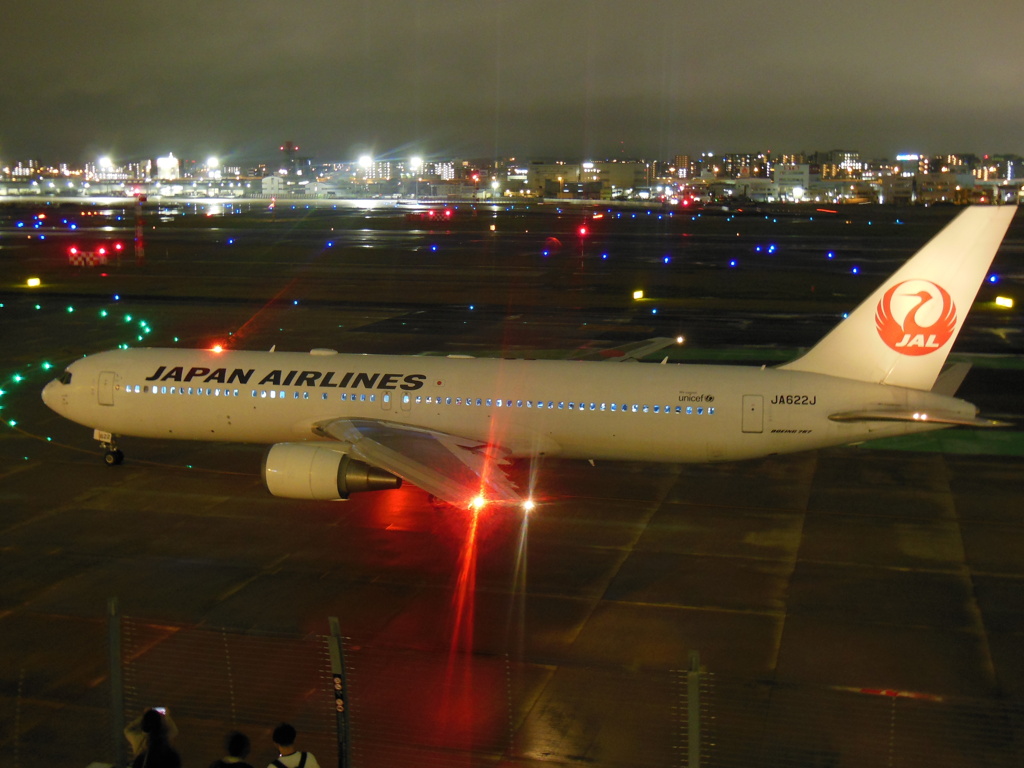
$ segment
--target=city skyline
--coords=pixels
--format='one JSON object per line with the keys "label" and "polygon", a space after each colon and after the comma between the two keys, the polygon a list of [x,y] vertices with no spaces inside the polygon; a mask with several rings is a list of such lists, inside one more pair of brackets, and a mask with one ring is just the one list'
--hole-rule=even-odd
{"label": "city skyline", "polygon": [[1024,23],[1024,6],[983,3],[967,11],[957,2],[913,0],[897,5],[865,0],[837,6],[799,0],[773,4],[736,0],[705,4],[655,0],[636,5],[606,0],[417,3],[411,0],[376,2],[308,2],[289,10],[261,0],[208,4],[187,0],[168,8],[114,0],[92,5],[66,4],[43,20],[37,5],[16,1],[6,15],[6,71],[0,90],[6,118],[0,129],[0,159],[87,162],[98,157],[137,158],[172,152],[182,157],[218,156],[226,163],[246,162],[292,138],[307,155],[327,160],[372,156],[667,158],[682,153],[743,151],[808,152],[840,147],[855,149],[866,159],[912,152],[1015,153],[1024,112],[1017,76],[1024,61],[1016,38]]}

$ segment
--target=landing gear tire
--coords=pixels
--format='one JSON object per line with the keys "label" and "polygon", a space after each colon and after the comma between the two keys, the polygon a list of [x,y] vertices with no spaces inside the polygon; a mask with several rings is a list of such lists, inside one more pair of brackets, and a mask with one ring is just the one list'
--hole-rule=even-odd
{"label": "landing gear tire", "polygon": [[124,453],[119,449],[115,449],[111,450],[107,450],[104,454],[103,459],[106,465],[111,466],[120,465],[124,459]]}

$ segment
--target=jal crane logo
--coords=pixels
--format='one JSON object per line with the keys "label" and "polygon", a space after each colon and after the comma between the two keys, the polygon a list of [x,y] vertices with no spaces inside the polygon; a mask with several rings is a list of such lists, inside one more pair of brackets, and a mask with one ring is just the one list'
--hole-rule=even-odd
{"label": "jal crane logo", "polygon": [[947,343],[954,334],[957,324],[956,308],[950,294],[939,285],[926,280],[916,279],[900,282],[886,291],[876,308],[875,319],[878,335],[890,348],[904,355],[921,356],[935,351]]}

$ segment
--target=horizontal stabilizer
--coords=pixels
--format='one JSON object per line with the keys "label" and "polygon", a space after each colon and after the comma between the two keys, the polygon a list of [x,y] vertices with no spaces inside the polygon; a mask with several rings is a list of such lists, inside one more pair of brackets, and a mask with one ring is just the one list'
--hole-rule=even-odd
{"label": "horizontal stabilizer", "polygon": [[978,418],[970,418],[958,413],[935,410],[924,410],[913,411],[902,409],[891,409],[879,408],[835,413],[828,416],[831,421],[844,422],[854,422],[877,421],[927,423],[984,428],[1011,426],[1007,422]]}
{"label": "horizontal stabilizer", "polygon": [[945,395],[950,397],[954,396],[963,382],[967,374],[971,368],[971,363],[963,362],[958,362],[950,365],[941,372],[931,390],[934,393]]}

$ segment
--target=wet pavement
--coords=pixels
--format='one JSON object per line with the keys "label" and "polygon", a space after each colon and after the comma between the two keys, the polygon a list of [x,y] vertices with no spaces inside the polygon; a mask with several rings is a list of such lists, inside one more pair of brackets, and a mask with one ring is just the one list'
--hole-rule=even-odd
{"label": "wet pavement", "polygon": [[[289,237],[232,223],[241,242],[227,246],[219,233],[153,240],[145,264],[83,274],[61,264],[52,245],[0,243],[13,268],[2,292],[3,419],[14,422],[0,437],[0,756],[26,768],[110,760],[107,600],[115,596],[125,617],[161,636],[132,652],[137,675],[177,713],[186,765],[216,759],[221,729],[242,724],[254,739],[253,764],[270,760],[268,729],[318,696],[297,683],[280,699],[249,682],[235,718],[213,708],[211,670],[225,667],[204,656],[159,657],[171,637],[216,630],[242,644],[326,634],[333,615],[347,638],[355,765],[538,765],[658,766],[686,764],[685,678],[679,676],[696,650],[705,669],[704,765],[861,765],[896,755],[901,765],[1019,765],[1024,672],[1018,651],[1024,628],[1024,530],[1020,509],[1021,455],[844,448],[714,466],[549,461],[515,467],[521,483],[535,482],[544,501],[528,521],[500,512],[479,517],[439,506],[416,488],[357,496],[345,503],[296,502],[268,497],[258,476],[262,447],[124,440],[125,465],[106,468],[86,429],[61,421],[38,400],[42,384],[76,355],[125,344],[190,346],[225,338],[248,348],[332,348],[352,352],[544,354],[680,331],[705,342],[682,354],[698,360],[724,350],[755,364],[816,341],[844,302],[872,286],[823,266],[814,283],[842,289],[810,298],[806,259],[819,259],[831,234],[806,234],[813,223],[784,221],[779,242],[804,255],[760,275],[733,273],[720,260],[758,258],[762,221],[737,246],[723,244],[723,219],[689,239],[712,245],[706,262],[666,278],[659,254],[682,239],[674,224],[648,223],[601,235],[616,248],[557,265],[532,248],[549,236],[572,238],[570,226],[551,214],[516,221],[510,245],[479,246],[486,232],[453,230],[445,235],[450,250],[429,251],[438,233],[402,230],[398,220],[327,246],[330,230]],[[1002,355],[1007,370],[984,364],[970,398],[1019,418],[1017,321],[984,311],[956,351]],[[911,220],[895,246],[858,211],[846,249],[877,254],[879,277],[927,238],[932,219]],[[639,279],[666,292],[666,303],[639,309],[624,295]],[[1002,289],[1013,290],[1020,241],[1008,242]],[[334,745],[311,733],[310,745],[327,765]],[[43,274],[41,291],[22,289],[19,271]],[[168,680],[145,677],[158,657]]]}

